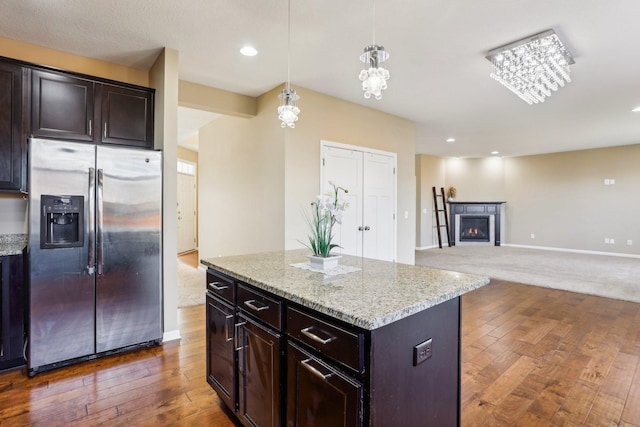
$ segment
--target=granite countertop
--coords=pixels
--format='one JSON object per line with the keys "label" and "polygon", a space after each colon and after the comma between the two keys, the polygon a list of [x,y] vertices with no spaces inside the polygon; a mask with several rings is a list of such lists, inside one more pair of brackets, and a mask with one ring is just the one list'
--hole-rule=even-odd
{"label": "granite countertop", "polygon": [[441,303],[488,284],[488,277],[460,273],[417,266],[346,256],[340,260],[341,265],[357,267],[360,271],[335,276],[331,276],[294,267],[289,264],[307,262],[308,249],[203,259],[201,263],[251,285],[353,325],[369,330],[373,330]]}
{"label": "granite countertop", "polygon": [[27,246],[27,234],[0,234],[0,256],[18,255],[22,254],[23,249]]}

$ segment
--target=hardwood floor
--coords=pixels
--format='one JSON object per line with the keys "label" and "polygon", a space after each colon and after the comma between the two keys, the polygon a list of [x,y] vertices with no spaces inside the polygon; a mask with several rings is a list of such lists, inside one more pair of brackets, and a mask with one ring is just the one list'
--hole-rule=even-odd
{"label": "hardwood floor", "polygon": [[[463,297],[462,402],[462,426],[553,426],[568,425],[603,426],[607,425],[640,426],[640,304],[498,281]],[[159,347],[105,358],[40,374],[30,380],[20,369],[0,374],[0,426],[46,425],[111,426],[134,425],[206,426],[227,427],[236,426],[205,379],[205,306],[196,306],[178,310],[182,342],[171,342]]]}
{"label": "hardwood floor", "polygon": [[199,264],[199,253],[196,249],[195,251],[188,252],[178,255],[178,259],[183,262],[193,267],[194,268],[198,268]]}

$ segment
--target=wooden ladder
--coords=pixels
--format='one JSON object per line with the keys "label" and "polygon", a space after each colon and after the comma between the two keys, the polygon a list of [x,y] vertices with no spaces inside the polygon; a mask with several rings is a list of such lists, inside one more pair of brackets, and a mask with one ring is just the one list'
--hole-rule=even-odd
{"label": "wooden ladder", "polygon": [[[446,208],[446,202],[444,189],[442,186],[440,189],[440,194],[437,194],[435,185],[432,189],[435,210],[435,214],[437,229],[437,234],[438,238],[439,248],[442,248],[442,239],[441,228],[445,227],[447,239],[448,246],[451,247],[450,231],[447,211]],[[441,224],[441,220],[440,217],[442,212],[444,215],[444,224]],[[438,202],[438,198],[442,199],[441,200],[441,208]]]}

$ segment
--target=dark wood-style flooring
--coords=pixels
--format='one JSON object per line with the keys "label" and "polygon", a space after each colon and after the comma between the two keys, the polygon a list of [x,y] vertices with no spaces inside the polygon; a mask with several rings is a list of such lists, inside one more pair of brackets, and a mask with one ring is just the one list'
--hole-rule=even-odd
{"label": "dark wood-style flooring", "polygon": [[[490,285],[463,296],[462,405],[462,426],[581,426],[640,426],[640,304],[626,302],[493,280]],[[40,374],[29,380],[21,369],[0,374],[0,426],[106,425],[110,426],[151,425],[231,427],[235,424],[205,380],[205,306],[196,306],[179,310],[179,320],[182,340],[154,348],[105,358]]]}

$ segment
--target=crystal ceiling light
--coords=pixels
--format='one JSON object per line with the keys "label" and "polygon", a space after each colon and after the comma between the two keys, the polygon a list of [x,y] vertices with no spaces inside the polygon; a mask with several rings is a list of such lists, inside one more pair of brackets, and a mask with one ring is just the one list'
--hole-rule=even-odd
{"label": "crystal ceiling light", "polygon": [[287,72],[287,81],[285,89],[282,90],[278,97],[281,101],[278,110],[278,116],[281,121],[281,127],[284,128],[286,127],[295,128],[295,123],[298,119],[298,115],[301,111],[298,107],[298,100],[300,99],[295,90],[290,88],[290,0],[288,2],[288,33]]}
{"label": "crystal ceiling light", "polygon": [[373,95],[379,101],[382,97],[382,90],[387,90],[387,81],[390,77],[389,71],[379,65],[389,59],[389,53],[385,51],[383,46],[375,44],[375,19],[376,13],[375,4],[375,0],[373,0],[373,43],[364,48],[364,53],[360,56],[360,60],[369,66],[360,72],[359,78],[362,83],[362,88],[364,91],[364,97],[368,99]]}
{"label": "crystal ceiling light", "polygon": [[490,76],[513,92],[530,105],[535,103],[544,102],[545,98],[551,95],[552,91],[557,91],[559,87],[564,87],[565,83],[570,81],[570,65],[575,63],[571,54],[554,31],[550,29],[526,38],[519,40],[489,51],[486,57],[492,64],[493,70]]}

